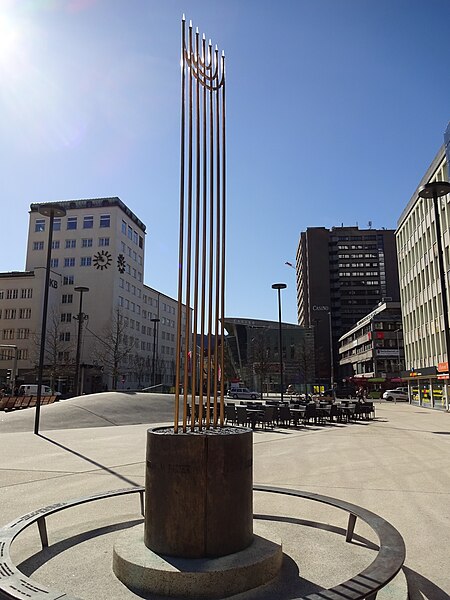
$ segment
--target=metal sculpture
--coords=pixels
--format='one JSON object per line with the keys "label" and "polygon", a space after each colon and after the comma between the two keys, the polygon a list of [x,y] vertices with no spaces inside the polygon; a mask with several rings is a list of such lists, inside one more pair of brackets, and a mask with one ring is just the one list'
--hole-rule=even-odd
{"label": "metal sculpture", "polygon": [[[181,68],[181,146],[178,302],[174,433],[178,433],[180,419],[183,433],[187,431],[189,418],[189,396],[191,401],[190,429],[207,429],[224,426],[224,320],[226,195],[225,114],[225,56],[212,46],[211,39],[207,44],[204,34],[201,39],[197,28],[194,35],[191,21],[186,33],[186,21],[183,15],[182,24]],[[182,322],[183,304],[185,308],[185,323]],[[182,394],[182,415],[180,415],[180,398]],[[196,415],[196,395],[199,399]],[[201,341],[197,345],[197,332]]]}

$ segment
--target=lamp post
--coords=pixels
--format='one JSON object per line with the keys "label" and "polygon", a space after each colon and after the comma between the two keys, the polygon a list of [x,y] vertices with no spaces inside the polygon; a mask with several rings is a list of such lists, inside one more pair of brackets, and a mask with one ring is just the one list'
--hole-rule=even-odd
{"label": "lamp post", "polygon": [[82,329],[83,321],[88,317],[82,311],[83,294],[89,291],[89,288],[84,286],[78,286],[73,289],[80,294],[79,307],[79,311],[77,316],[75,317],[78,321],[78,325],[77,346],[76,350],[75,371],[74,384],[75,382],[75,393],[78,397],[81,393],[81,387],[79,374],[80,368],[81,341],[82,337]]}
{"label": "lamp post", "polygon": [[330,382],[333,398],[335,397],[334,380],[334,358],[333,347],[332,324],[332,315],[331,311],[328,312],[329,324],[329,329],[330,351]]}
{"label": "lamp post", "polygon": [[39,213],[44,216],[49,217],[49,228],[47,248],[46,270],[44,288],[44,293],[42,314],[41,335],[38,371],[38,381],[35,418],[34,431],[35,435],[39,433],[39,426],[41,399],[42,385],[44,362],[48,304],[50,277],[50,270],[54,217],[64,217],[67,211],[59,205],[47,203],[49,204],[40,205],[38,209]]}
{"label": "lamp post", "polygon": [[286,289],[287,285],[284,283],[272,283],[272,289],[276,289],[278,294],[278,305],[279,327],[279,353],[280,375],[281,397],[281,402],[283,402],[283,389],[284,385],[283,380],[283,366],[282,343],[282,325],[281,314],[282,316],[281,307],[281,290]]}
{"label": "lamp post", "polygon": [[444,257],[442,244],[441,231],[440,216],[438,198],[450,193],[450,183],[443,181],[435,181],[426,184],[419,189],[419,197],[428,199],[432,197],[434,209],[437,248],[438,250],[438,262],[443,314],[444,327],[445,350],[447,361],[447,372],[449,372],[449,359],[450,339],[449,320],[446,278],[444,268]]}
{"label": "lamp post", "polygon": [[155,368],[156,346],[157,325],[160,321],[160,319],[158,318],[152,318],[151,321],[153,324],[153,346],[152,367],[152,387],[156,386],[155,385],[156,378],[155,377]]}
{"label": "lamp post", "polygon": [[395,331],[396,337],[396,341],[398,356],[398,376],[400,377],[401,368],[402,364],[400,350],[400,343],[399,334],[402,330],[401,328],[397,328]]}

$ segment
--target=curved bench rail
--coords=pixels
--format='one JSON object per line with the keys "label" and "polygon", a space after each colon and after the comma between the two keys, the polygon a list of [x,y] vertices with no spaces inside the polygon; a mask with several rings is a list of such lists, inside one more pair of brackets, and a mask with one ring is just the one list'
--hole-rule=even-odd
{"label": "curved bench rail", "polygon": [[377,592],[390,582],[402,568],[406,555],[405,543],[400,533],[388,522],[378,515],[368,510],[345,501],[314,493],[261,485],[254,485],[253,490],[297,497],[330,505],[343,510],[350,514],[347,530],[346,541],[351,541],[357,517],[366,522],[378,536],[380,549],[374,561],[365,569],[357,575],[346,581],[330,589],[300,597],[294,600],[361,600],[366,598],[372,600],[376,598]]}
{"label": "curved bench rail", "polygon": [[43,548],[48,546],[48,541],[45,517],[68,508],[101,499],[134,493],[140,493],[141,514],[143,514],[143,501],[144,487],[131,487],[62,502],[56,503],[36,510],[20,517],[6,525],[0,529],[0,598],[8,599],[55,600],[79,600],[75,596],[51,589],[32,580],[19,571],[10,558],[10,548],[13,541],[24,529],[37,522]]}
{"label": "curved bench rail", "polygon": [[[273,493],[297,497],[327,504],[343,510],[349,513],[346,541],[351,541],[357,516],[365,521],[375,532],[379,539],[380,549],[374,561],[359,574],[347,581],[333,588],[299,598],[293,600],[374,600],[378,591],[393,579],[403,566],[406,551],[403,539],[398,531],[389,523],[374,513],[351,503],[313,493],[255,484],[254,491]],[[101,499],[135,493],[140,493],[141,514],[143,514],[144,505],[143,496],[145,491],[145,487],[130,487],[53,504],[22,516],[6,525],[0,529],[0,598],[6,599],[57,600],[79,600],[75,596],[47,588],[35,582],[19,571],[10,558],[10,548],[13,541],[21,532],[32,524],[37,523],[43,549],[48,545],[48,541],[45,517],[68,508]]]}

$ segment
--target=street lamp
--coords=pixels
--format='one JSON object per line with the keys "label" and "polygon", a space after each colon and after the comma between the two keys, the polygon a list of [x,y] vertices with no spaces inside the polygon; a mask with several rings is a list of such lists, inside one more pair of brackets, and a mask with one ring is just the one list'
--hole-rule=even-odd
{"label": "street lamp", "polygon": [[330,382],[333,398],[335,397],[334,378],[334,355],[333,346],[332,323],[332,315],[331,311],[328,312],[329,324],[329,329],[330,351]]}
{"label": "street lamp", "polygon": [[151,321],[153,324],[153,346],[152,367],[152,387],[156,386],[155,385],[156,378],[155,377],[155,367],[156,347],[156,343],[157,325],[160,321],[160,319],[158,318],[152,318]]}
{"label": "street lamp", "polygon": [[80,293],[79,308],[78,316],[73,317],[78,320],[78,327],[77,346],[76,350],[75,371],[74,384],[75,382],[75,395],[78,396],[81,394],[81,389],[79,373],[80,369],[80,357],[81,349],[82,329],[83,321],[88,317],[82,311],[83,294],[89,291],[89,288],[84,286],[78,286],[74,288],[75,291]]}
{"label": "street lamp", "polygon": [[278,302],[279,324],[279,352],[280,374],[281,396],[281,402],[283,402],[283,389],[284,385],[283,380],[283,366],[282,343],[282,336],[281,303],[281,290],[286,289],[287,285],[284,283],[272,283],[272,289],[276,289],[278,294]]}
{"label": "street lamp", "polygon": [[39,359],[38,372],[38,381],[35,418],[34,431],[35,435],[39,433],[40,410],[44,361],[46,334],[50,274],[51,254],[53,233],[54,217],[64,217],[67,211],[60,206],[55,204],[48,203],[38,206],[38,212],[42,215],[50,218],[47,250],[46,269],[44,288],[44,293],[42,314],[41,335]]}
{"label": "street lamp", "polygon": [[435,181],[426,184],[419,189],[419,197],[428,199],[432,198],[433,202],[435,219],[436,237],[438,253],[438,262],[441,293],[444,324],[444,329],[445,349],[447,361],[447,372],[449,372],[449,362],[450,336],[449,323],[448,302],[446,286],[446,280],[444,268],[444,259],[441,234],[440,216],[438,198],[450,193],[450,183],[443,181]]}

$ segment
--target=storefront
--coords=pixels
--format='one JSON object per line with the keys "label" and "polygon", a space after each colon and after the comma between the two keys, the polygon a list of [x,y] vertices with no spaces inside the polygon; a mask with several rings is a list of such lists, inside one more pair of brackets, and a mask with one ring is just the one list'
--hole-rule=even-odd
{"label": "storefront", "polygon": [[410,400],[412,404],[419,406],[441,410],[448,410],[447,395],[447,391],[450,386],[447,363],[441,363],[436,367],[431,367],[403,372],[402,375],[408,382]]}

